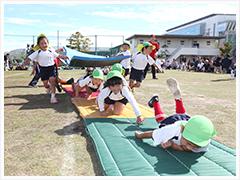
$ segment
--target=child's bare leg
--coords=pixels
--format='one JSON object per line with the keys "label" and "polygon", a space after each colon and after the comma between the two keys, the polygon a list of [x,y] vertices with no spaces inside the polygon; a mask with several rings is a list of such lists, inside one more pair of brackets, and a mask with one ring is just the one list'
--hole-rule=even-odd
{"label": "child's bare leg", "polygon": [[52,93],[56,94],[55,93],[56,88],[55,87],[56,77],[51,77],[50,76],[49,81],[51,85],[51,93]]}
{"label": "child's bare leg", "polygon": [[141,86],[141,82],[138,82],[138,81],[132,86],[135,87],[140,87]]}
{"label": "child's bare leg", "polygon": [[87,86],[86,88],[87,96],[89,96],[93,93],[91,89]]}
{"label": "child's bare leg", "polygon": [[139,139],[152,138],[152,135],[153,131],[149,131],[141,133],[139,131],[135,131],[135,136]]}
{"label": "child's bare leg", "polygon": [[114,107],[114,109],[113,114],[116,115],[121,115],[125,107],[125,105],[124,104],[119,102],[115,102]]}
{"label": "child's bare leg", "polygon": [[50,87],[49,84],[49,80],[44,80],[43,83],[45,88],[48,89]]}
{"label": "child's bare leg", "polygon": [[132,88],[134,84],[134,80],[132,79],[130,79],[129,82],[129,86],[132,90]]}
{"label": "child's bare leg", "polygon": [[75,93],[75,97],[79,97],[79,92],[83,91],[81,90],[83,89],[87,86],[81,87],[77,84],[76,86]]}

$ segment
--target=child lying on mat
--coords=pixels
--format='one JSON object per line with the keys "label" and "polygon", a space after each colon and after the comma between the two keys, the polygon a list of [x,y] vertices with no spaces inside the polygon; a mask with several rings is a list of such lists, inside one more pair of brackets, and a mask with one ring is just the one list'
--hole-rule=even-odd
{"label": "child lying on mat", "polygon": [[167,79],[167,83],[174,97],[176,104],[176,114],[165,118],[159,104],[159,99],[157,94],[153,95],[147,104],[151,107],[154,107],[156,121],[159,123],[159,129],[152,131],[145,132],[141,133],[139,131],[135,131],[135,136],[140,139],[149,138],[153,138],[155,146],[161,144],[162,148],[167,149],[165,148],[170,148],[183,151],[188,151],[197,153],[200,152],[204,152],[208,151],[208,147],[210,142],[210,138],[215,136],[216,134],[215,130],[211,121],[207,118],[203,116],[197,115],[191,118],[184,113],[186,112],[182,101],[181,94],[177,80],[173,78]]}
{"label": "child lying on mat", "polygon": [[102,82],[104,78],[103,76],[103,72],[101,70],[97,69],[95,69],[92,74],[84,79],[80,80],[80,79],[78,80],[76,86],[74,86],[74,82],[72,82],[72,88],[74,92],[75,90],[75,97],[78,98],[79,96],[79,92],[80,92],[85,88],[86,88],[87,96],[86,98],[89,98],[93,92],[97,92],[97,90],[99,90],[101,91],[103,87],[103,82]]}
{"label": "child lying on mat", "polygon": [[137,119],[136,124],[140,124],[145,122],[146,120],[141,115],[140,109],[133,95],[130,91],[127,86],[123,84],[123,77],[119,71],[113,70],[114,71],[110,71],[107,75],[107,80],[104,87],[98,96],[97,101],[98,106],[100,110],[102,116],[107,116],[107,112],[105,111],[111,106],[109,105],[113,106],[113,114],[116,115],[121,115],[127,103],[130,102],[132,106],[137,117]]}

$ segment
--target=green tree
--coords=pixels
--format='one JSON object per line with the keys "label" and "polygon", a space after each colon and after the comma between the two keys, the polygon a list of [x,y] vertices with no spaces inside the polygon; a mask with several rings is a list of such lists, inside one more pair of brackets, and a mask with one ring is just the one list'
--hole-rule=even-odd
{"label": "green tree", "polygon": [[80,32],[76,32],[76,33],[71,35],[71,37],[66,41],[69,41],[69,45],[66,45],[66,47],[76,50],[80,52],[88,52],[90,50],[90,46],[93,44],[89,38],[84,38],[84,37]]}
{"label": "green tree", "polygon": [[226,57],[226,55],[230,55],[231,57],[231,52],[233,48],[232,44],[231,46],[229,42],[224,42],[223,45],[223,47],[220,47],[220,54],[224,54]]}
{"label": "green tree", "polygon": [[164,45],[160,48],[162,48],[160,51],[160,55],[163,56],[163,55],[168,56],[170,55],[170,53],[167,48],[169,47],[166,45]]}

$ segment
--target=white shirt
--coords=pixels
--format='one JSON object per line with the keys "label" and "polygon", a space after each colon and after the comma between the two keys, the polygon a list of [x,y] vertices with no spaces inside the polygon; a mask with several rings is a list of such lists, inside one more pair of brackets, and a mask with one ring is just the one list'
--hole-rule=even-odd
{"label": "white shirt", "polygon": [[141,112],[139,107],[133,95],[129,90],[127,86],[123,86],[122,90],[120,91],[116,94],[115,93],[111,91],[109,87],[104,88],[100,93],[98,96],[98,104],[100,111],[104,111],[104,99],[108,97],[112,100],[116,101],[121,100],[126,97],[126,98],[130,103],[132,106],[137,117],[141,115]]}
{"label": "white shirt", "polygon": [[200,63],[198,63],[197,68],[198,66],[200,70],[203,66],[204,64],[202,61],[200,65]]}
{"label": "white shirt", "polygon": [[[126,69],[127,69],[131,68],[130,63],[130,58],[125,58],[127,59],[123,59],[120,64]],[[120,55],[121,54],[124,56],[131,56],[131,54],[129,50],[124,51],[126,52],[122,51],[120,51],[116,56]]]}
{"label": "white shirt", "polygon": [[148,62],[151,65],[156,62],[148,55],[141,54],[143,53],[141,52],[137,52],[133,55],[132,60],[133,58],[133,63],[132,67],[135,69],[140,70],[144,70]]}
{"label": "white shirt", "polygon": [[[182,136],[180,123],[183,122],[187,122],[185,121],[177,121],[173,124],[169,125],[167,125],[159,129],[154,130],[152,136],[152,137],[154,141],[153,145],[155,145],[156,146],[161,144],[162,142],[163,144],[169,141],[173,142],[173,143],[181,146],[182,145],[180,141],[180,140]],[[196,153],[199,152],[204,152],[208,151],[208,147],[210,143],[210,139],[208,145],[204,147],[200,147],[197,151],[193,150],[192,151]]]}
{"label": "white shirt", "polygon": [[45,51],[44,51],[40,49],[36,51],[27,57],[30,58],[32,60],[34,60],[38,62],[40,66],[46,67],[51,66],[53,66],[55,64],[54,59],[60,55],[54,51],[56,50],[48,49]]}
{"label": "white shirt", "polygon": [[79,81],[78,84],[81,88],[82,87],[86,86],[90,87],[94,89],[99,89],[101,91],[103,88],[103,82],[100,83],[100,85],[93,85],[92,80],[92,78],[88,76],[89,77],[87,77],[84,79]]}

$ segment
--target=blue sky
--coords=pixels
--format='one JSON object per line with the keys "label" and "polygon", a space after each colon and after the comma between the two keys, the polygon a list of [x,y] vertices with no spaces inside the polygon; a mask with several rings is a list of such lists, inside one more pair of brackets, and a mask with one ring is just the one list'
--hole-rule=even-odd
{"label": "blue sky", "polygon": [[[55,46],[57,43],[56,36],[59,29],[60,38],[60,46],[64,46],[66,43],[65,39],[77,31],[81,32],[86,37],[90,37],[94,44],[94,38],[89,35],[117,35],[124,36],[124,40],[134,34],[164,34],[166,30],[179,25],[202,17],[214,13],[237,14],[237,6],[232,3],[215,1],[219,3],[200,4],[199,2],[195,4],[188,4],[179,2],[178,4],[171,3],[171,4],[162,3],[154,4],[71,4],[66,1],[63,4],[4,4],[4,17],[1,18],[4,20],[4,35],[29,35],[24,37],[12,36],[4,36],[4,51],[7,51],[18,48],[25,48],[27,43],[32,44],[34,38],[36,44],[36,37],[43,32],[49,39],[51,45]],[[123,37],[99,37],[97,42],[98,46],[115,46],[121,44]]]}

